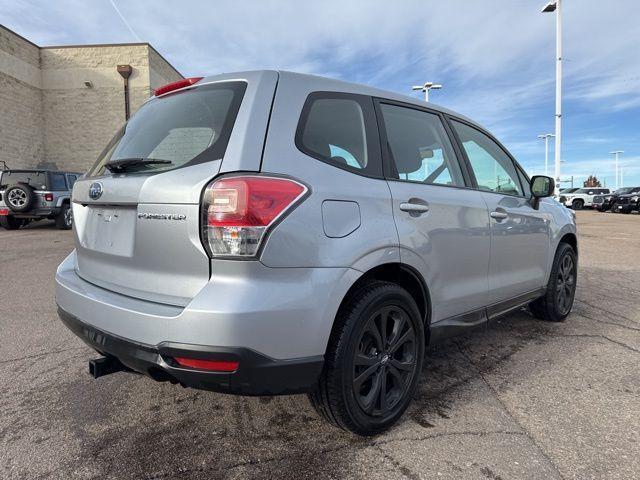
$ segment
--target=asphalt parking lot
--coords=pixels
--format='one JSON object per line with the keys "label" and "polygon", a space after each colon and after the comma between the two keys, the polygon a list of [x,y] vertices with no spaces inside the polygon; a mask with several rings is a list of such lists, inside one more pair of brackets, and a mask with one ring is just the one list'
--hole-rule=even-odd
{"label": "asphalt parking lot", "polygon": [[364,440],[328,426],[317,417],[304,396],[246,398],[189,390],[122,372],[93,381],[87,373],[87,361],[97,356],[58,322],[54,301],[53,275],[57,265],[72,248],[72,235],[45,223],[17,231],[0,231],[0,478],[153,478],[288,478],[529,479],[639,479],[640,473],[640,215],[604,214],[578,211],[581,250],[577,298],[573,313],[564,324],[547,324],[534,320],[524,311],[505,317],[487,330],[447,342],[428,354],[421,384],[412,406],[398,427],[379,437]]}

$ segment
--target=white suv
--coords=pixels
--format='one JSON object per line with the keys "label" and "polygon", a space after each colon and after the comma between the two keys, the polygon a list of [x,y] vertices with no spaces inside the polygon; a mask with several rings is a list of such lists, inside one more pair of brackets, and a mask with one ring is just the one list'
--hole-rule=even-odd
{"label": "white suv", "polygon": [[583,188],[569,194],[560,194],[559,202],[568,207],[578,210],[586,207],[591,208],[593,207],[593,200],[596,195],[610,194],[610,189],[606,188]]}

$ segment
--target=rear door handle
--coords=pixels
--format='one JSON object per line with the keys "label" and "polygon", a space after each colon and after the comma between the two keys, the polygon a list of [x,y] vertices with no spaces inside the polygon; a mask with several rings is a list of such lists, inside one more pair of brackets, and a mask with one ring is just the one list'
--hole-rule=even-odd
{"label": "rear door handle", "polygon": [[508,216],[509,215],[505,212],[497,211],[492,211],[490,214],[491,218],[493,218],[497,220],[503,220],[507,218]]}
{"label": "rear door handle", "polygon": [[399,205],[400,210],[407,212],[414,213],[424,213],[428,211],[429,211],[429,207],[427,205],[405,202],[404,202]]}

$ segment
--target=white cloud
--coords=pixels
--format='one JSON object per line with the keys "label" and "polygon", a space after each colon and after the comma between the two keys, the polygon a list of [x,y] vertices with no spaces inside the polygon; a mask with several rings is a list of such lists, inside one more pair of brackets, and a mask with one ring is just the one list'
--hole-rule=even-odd
{"label": "white cloud", "polygon": [[[148,41],[187,76],[268,67],[322,74],[410,93],[410,85],[430,80],[444,83],[444,89],[435,93],[433,100],[463,113],[485,124],[520,155],[543,158],[542,146],[536,153],[535,135],[553,130],[555,15],[539,13],[546,0],[418,1],[391,2],[379,0],[306,2],[273,0],[247,2],[190,0],[186,2],[140,0],[133,2],[117,1],[118,7],[137,35]],[[636,112],[640,107],[640,30],[637,26],[640,10],[638,0],[620,0],[604,3],[600,0],[564,1],[564,101],[567,121],[581,122],[590,129],[584,136],[606,138],[616,130],[600,117],[615,112]],[[85,0],[29,1],[0,0],[1,22],[39,44],[128,42],[135,40],[107,0],[89,2]],[[616,136],[629,142],[630,136],[616,131]]]}

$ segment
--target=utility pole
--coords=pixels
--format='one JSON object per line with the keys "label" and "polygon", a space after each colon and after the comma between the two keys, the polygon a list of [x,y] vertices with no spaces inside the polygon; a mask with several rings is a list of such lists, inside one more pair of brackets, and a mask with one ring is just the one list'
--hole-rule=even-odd
{"label": "utility pole", "polygon": [[619,187],[620,189],[619,180],[619,155],[623,154],[625,152],[623,151],[619,150],[617,151],[613,151],[609,154],[614,155],[615,161],[615,185],[616,191]]}
{"label": "utility pole", "polygon": [[538,135],[538,137],[537,138],[546,140],[545,141],[545,175],[548,176],[548,159],[549,147],[548,143],[550,137],[555,137],[555,135],[553,134],[541,134],[543,135]]}
{"label": "utility pole", "polygon": [[432,82],[426,82],[424,85],[420,86],[413,86],[412,88],[414,91],[418,90],[424,92],[425,94],[425,102],[429,102],[429,90],[434,89],[441,89],[443,85],[439,84],[435,84]]}
{"label": "utility pole", "polygon": [[561,133],[562,107],[561,103],[562,83],[562,27],[561,6],[562,0],[554,0],[546,4],[542,11],[544,13],[556,12],[556,92],[555,107],[556,111],[555,116],[555,135],[556,139],[555,150],[555,164],[556,194],[560,179],[561,149]]}

